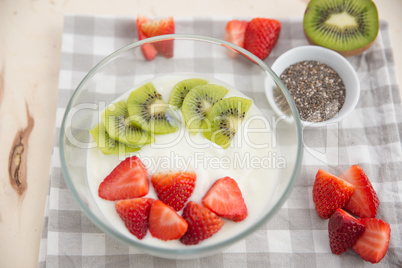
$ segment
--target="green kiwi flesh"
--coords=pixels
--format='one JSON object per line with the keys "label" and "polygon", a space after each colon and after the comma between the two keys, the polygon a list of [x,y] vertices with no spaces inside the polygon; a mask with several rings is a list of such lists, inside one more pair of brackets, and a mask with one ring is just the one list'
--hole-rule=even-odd
{"label": "green kiwi flesh", "polygon": [[206,118],[204,122],[204,132],[203,130],[204,137],[220,146],[225,149],[229,147],[232,141],[243,121],[247,112],[252,104],[251,100],[240,97],[230,97],[219,101],[213,106],[210,112]]}
{"label": "green kiwi flesh", "polygon": [[167,103],[162,98],[161,94],[158,93],[152,83],[150,82],[138,88],[131,93],[127,101],[127,105],[130,118],[134,124],[139,125],[142,129],[155,134],[165,134],[174,132],[178,129],[178,125],[174,123],[174,118],[168,115],[170,111]]}
{"label": "green kiwi flesh", "polygon": [[106,155],[111,154],[124,154],[137,151],[140,150],[140,147],[132,147],[120,142],[110,138],[102,121],[89,131],[90,132],[98,147],[102,153]]}
{"label": "green kiwi flesh", "polygon": [[111,138],[117,141],[133,146],[139,146],[151,143],[154,139],[151,134],[133,123],[130,119],[126,103],[122,100],[111,104],[102,114],[102,120],[104,123],[106,130]]}
{"label": "green kiwi flesh", "polygon": [[203,85],[209,83],[205,80],[196,78],[192,78],[190,79],[186,79],[179,82],[174,86],[171,92],[169,100],[169,104],[174,108],[176,109],[180,109],[184,100],[184,99],[190,90],[196,86],[201,85]]}
{"label": "green kiwi flesh", "polygon": [[378,12],[374,3],[370,0],[311,0],[308,5],[305,12],[303,22],[304,30],[307,38],[310,43],[329,48],[338,52],[345,56],[351,56],[361,53],[370,47],[377,37],[379,26]]}
{"label": "green kiwi flesh", "polygon": [[184,100],[181,110],[187,127],[189,131],[193,134],[195,134],[202,130],[204,120],[216,102],[220,100],[227,94],[228,90],[224,87],[218,85],[212,84],[207,84],[194,87],[187,95]]}

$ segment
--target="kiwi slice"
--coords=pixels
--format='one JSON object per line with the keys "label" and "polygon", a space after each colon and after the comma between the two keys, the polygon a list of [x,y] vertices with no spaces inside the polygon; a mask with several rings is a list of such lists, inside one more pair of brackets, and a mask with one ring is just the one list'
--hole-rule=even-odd
{"label": "kiwi slice", "polygon": [[169,107],[162,98],[161,94],[158,93],[152,83],[150,82],[138,88],[131,93],[127,101],[127,105],[130,118],[134,124],[139,125],[143,129],[149,132],[157,134],[165,134],[175,132],[178,128],[178,126],[171,114],[169,117]]}
{"label": "kiwi slice", "polygon": [[139,151],[141,147],[132,147],[120,142],[110,138],[109,134],[108,134],[104,125],[102,121],[90,130],[90,132],[96,143],[101,152],[106,155],[109,154],[122,154]]}
{"label": "kiwi slice", "polygon": [[184,100],[184,99],[190,90],[194,87],[199,85],[203,85],[209,83],[205,80],[196,78],[193,78],[189,79],[183,80],[177,83],[173,88],[170,95],[169,103],[172,107],[176,109],[180,109]]}
{"label": "kiwi slice", "polygon": [[112,104],[102,113],[102,119],[104,123],[106,130],[111,138],[117,141],[133,146],[138,146],[148,144],[154,141],[154,139],[149,132],[146,131],[136,125],[131,121],[125,101],[119,101]]}
{"label": "kiwi slice", "polygon": [[207,84],[194,87],[187,95],[183,101],[182,110],[183,117],[186,124],[190,132],[194,134],[202,130],[203,122],[209,112],[216,102],[220,100],[227,94],[228,90],[224,87],[218,85],[212,84]]}
{"label": "kiwi slice", "polygon": [[379,30],[379,21],[377,8],[371,0],[311,0],[306,9],[303,22],[304,30],[307,38],[310,43],[322,46],[336,51],[345,56],[351,56],[361,53],[369,48],[375,40]]}
{"label": "kiwi slice", "polygon": [[241,125],[244,118],[247,112],[251,106],[252,102],[251,100],[240,97],[230,97],[217,102],[212,108],[210,112],[204,122],[204,137],[217,144],[225,149],[228,148],[235,135],[237,131]]}

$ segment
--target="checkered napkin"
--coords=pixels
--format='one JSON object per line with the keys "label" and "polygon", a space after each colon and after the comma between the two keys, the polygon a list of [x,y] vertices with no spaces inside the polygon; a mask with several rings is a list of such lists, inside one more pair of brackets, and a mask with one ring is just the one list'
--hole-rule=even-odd
{"label": "checkered napkin", "polygon": [[[357,107],[349,117],[335,126],[321,129],[307,128],[303,129],[305,147],[304,156],[299,177],[289,198],[275,216],[266,224],[247,238],[236,243],[217,255],[193,260],[166,260],[150,256],[117,241],[94,226],[81,211],[65,184],[60,166],[58,137],[65,108],[77,85],[89,70],[105,56],[117,49],[136,40],[137,36],[134,18],[67,15],[65,20],[59,81],[55,143],[50,174],[50,185],[42,237],[40,246],[39,267],[219,267],[361,267],[369,265],[351,250],[340,256],[331,253],[328,240],[327,221],[318,217],[312,199],[312,188],[316,171],[320,168],[338,175],[353,164],[360,164],[369,176],[381,202],[377,216],[389,222],[392,230],[388,253],[377,267],[400,267],[402,263],[402,154],[401,145],[402,115],[401,104],[390,40],[388,24],[382,20],[378,37],[372,48],[361,55],[348,58],[358,73],[361,84],[361,95]],[[176,18],[176,32],[205,35],[223,39],[225,24],[230,18],[183,18]],[[270,66],[277,57],[290,48],[307,44],[302,31],[301,19],[281,19],[282,27],[280,39],[266,62]]]}

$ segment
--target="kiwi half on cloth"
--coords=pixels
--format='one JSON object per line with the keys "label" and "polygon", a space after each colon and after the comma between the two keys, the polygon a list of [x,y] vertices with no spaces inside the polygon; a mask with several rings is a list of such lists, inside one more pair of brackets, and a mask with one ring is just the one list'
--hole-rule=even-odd
{"label": "kiwi half on cloth", "polygon": [[377,8],[371,0],[311,0],[308,5],[305,12],[303,21],[304,31],[309,43],[325,47],[336,51],[346,57],[359,54],[366,50],[372,45],[376,38],[379,30],[379,21]]}

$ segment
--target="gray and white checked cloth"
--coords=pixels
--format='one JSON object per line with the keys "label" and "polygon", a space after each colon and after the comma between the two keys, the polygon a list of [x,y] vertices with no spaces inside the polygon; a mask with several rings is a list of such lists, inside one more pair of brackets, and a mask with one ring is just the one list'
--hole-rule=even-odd
{"label": "gray and white checked cloth", "polygon": [[[333,128],[307,128],[303,130],[305,148],[301,171],[291,195],[276,215],[255,233],[231,246],[221,253],[208,257],[190,260],[168,260],[150,256],[119,242],[101,231],[89,221],[74,200],[64,181],[60,166],[58,139],[63,115],[68,102],[76,87],[90,69],[104,57],[117,49],[137,40],[135,17],[122,17],[66,15],[62,40],[56,124],[56,138],[53,151],[49,191],[47,199],[43,232],[40,245],[39,267],[246,267],[363,267],[372,266],[350,250],[339,256],[332,254],[329,247],[327,221],[320,218],[315,211],[312,199],[312,189],[316,172],[320,168],[339,175],[353,164],[360,164],[368,175],[380,199],[380,205],[377,217],[387,221],[391,227],[391,238],[387,255],[376,267],[402,267],[402,149],[401,145],[402,117],[401,100],[396,76],[388,25],[386,21],[381,21],[379,36],[373,46],[363,54],[348,58],[358,73],[361,84],[361,94],[357,107],[349,117]],[[176,33],[198,34],[223,39],[226,22],[234,18],[190,17],[175,18]],[[292,47],[307,45],[303,32],[301,19],[291,19],[281,18],[282,28],[279,41],[266,62],[270,66],[277,57]]]}

